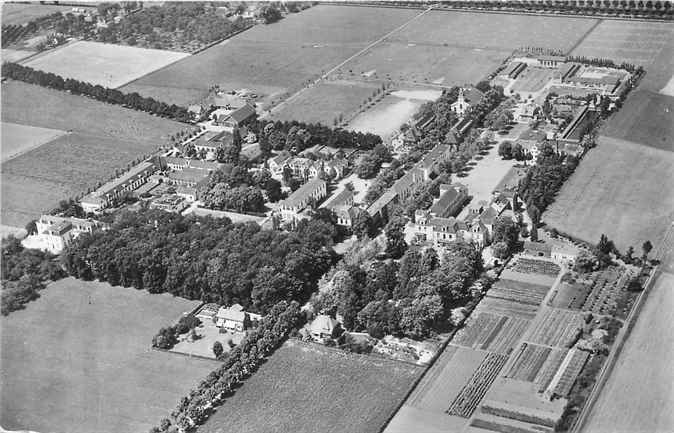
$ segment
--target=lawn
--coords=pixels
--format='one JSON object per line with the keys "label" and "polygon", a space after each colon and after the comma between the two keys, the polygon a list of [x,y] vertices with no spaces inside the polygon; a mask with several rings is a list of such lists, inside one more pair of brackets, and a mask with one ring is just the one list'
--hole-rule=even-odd
{"label": "lawn", "polygon": [[65,131],[53,129],[36,127],[6,122],[0,123],[0,132],[2,145],[0,151],[2,162],[6,161],[39,146],[60,136],[66,133]]}
{"label": "lawn", "polygon": [[187,127],[183,124],[62,92],[17,82],[7,82],[2,84],[2,121],[28,126],[61,130],[70,132],[10,160],[2,163],[2,224],[22,227],[29,221],[55,206],[59,200],[68,198],[95,186],[96,181],[105,181],[119,168],[124,168],[135,159],[156,150],[157,146],[164,143],[169,135]]}
{"label": "lawn", "polygon": [[0,424],[10,430],[26,429],[44,432],[91,433],[146,432],[175,407],[176,402],[217,366],[217,362],[150,350],[151,338],[159,328],[173,322],[184,312],[192,310],[198,303],[166,295],[154,295],[131,288],[113,287],[105,283],[89,282],[68,278],[52,284],[41,293],[41,298],[27,305],[26,309],[2,318],[0,386],[1,391]]}
{"label": "lawn", "polygon": [[572,48],[575,44],[598,20],[579,18],[551,17],[511,14],[497,14],[443,11],[435,11],[425,15],[393,36],[393,40],[421,45],[444,45],[452,47],[459,47],[509,51],[526,46],[544,47],[566,51]]}
{"label": "lawn", "polygon": [[359,115],[349,123],[349,129],[362,132],[369,132],[380,136],[385,139],[390,137],[403,124],[410,120],[425,101],[419,100],[401,98],[391,95],[387,95],[372,108]]}
{"label": "lawn", "polygon": [[657,245],[666,229],[674,219],[674,196],[671,192],[674,185],[674,153],[621,140],[600,137],[598,147],[590,150],[569,180],[565,182],[553,205],[544,213],[543,220],[552,227],[595,244],[603,233],[616,243],[619,251],[624,251],[632,244],[637,250],[646,239]]}
{"label": "lawn", "polygon": [[234,393],[198,431],[215,433],[262,432],[353,432],[378,432],[408,391],[414,381],[422,371],[422,367],[371,356],[352,354],[314,344],[290,340],[274,353],[264,365]]}
{"label": "lawn", "polygon": [[24,65],[35,69],[54,73],[65,78],[73,78],[78,80],[111,88],[116,88],[176,61],[189,56],[187,53],[176,52],[86,41],[77,41],[43,53],[28,60]]}
{"label": "lawn", "polygon": [[203,100],[212,85],[219,84],[224,90],[245,87],[267,97],[267,100],[276,100],[285,93],[297,91],[310,80],[346,59],[377,39],[418,14],[418,10],[384,8],[319,5],[297,14],[291,14],[276,24],[256,26],[222,43],[146,76],[123,87],[123,91],[136,91],[143,95],[182,105]]}

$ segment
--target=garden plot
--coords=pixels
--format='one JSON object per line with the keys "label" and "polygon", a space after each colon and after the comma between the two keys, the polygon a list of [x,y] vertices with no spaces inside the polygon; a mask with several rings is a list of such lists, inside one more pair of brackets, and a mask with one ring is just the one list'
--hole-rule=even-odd
{"label": "garden plot", "polygon": [[482,310],[477,315],[473,314],[464,328],[457,333],[453,341],[457,345],[504,354],[508,354],[525,331],[530,323],[529,319],[495,314]]}
{"label": "garden plot", "polygon": [[487,356],[487,352],[477,351],[452,345],[448,345],[433,366],[427,373],[406,402],[407,405],[423,410],[442,413],[448,409],[452,401],[456,398]]}
{"label": "garden plot", "polygon": [[535,383],[538,387],[538,392],[543,392],[548,386],[557,372],[569,349],[561,348],[553,348],[524,342],[519,348],[513,357],[511,362],[504,377],[524,381]]}
{"label": "garden plot", "polygon": [[116,88],[172,63],[189,56],[189,54],[162,50],[150,49],[88,41],[78,41],[33,57],[24,64],[35,69],[54,73],[65,78],[71,78],[109,88]]}
{"label": "garden plot", "polygon": [[447,412],[448,414],[468,418],[472,415],[486,393],[492,383],[496,378],[508,358],[503,355],[491,353],[487,355],[469,381],[464,387],[456,398],[452,403]]}
{"label": "garden plot", "polygon": [[630,275],[627,270],[612,266],[602,270],[592,273],[590,281],[588,285],[590,291],[581,309],[599,314],[616,315],[626,317],[627,312],[620,309],[625,307],[624,299],[630,297],[630,292],[626,291],[630,279]]}
{"label": "garden plot", "polygon": [[525,339],[532,343],[558,347],[571,347],[575,342],[583,326],[583,319],[582,314],[572,311],[543,307],[543,311],[533,322],[531,328],[531,332]]}
{"label": "garden plot", "polygon": [[505,279],[502,278],[497,281],[487,293],[487,296],[511,301],[521,303],[535,305],[540,305],[544,299],[550,287],[546,285],[529,284],[524,282]]}
{"label": "garden plot", "polygon": [[502,299],[488,297],[484,297],[478,305],[474,313],[482,312],[483,311],[492,314],[516,317],[532,320],[536,315],[538,310],[538,306],[527,304],[522,304]]}
{"label": "garden plot", "polygon": [[591,292],[591,287],[587,282],[579,277],[575,277],[570,273],[564,275],[549,299],[548,304],[553,307],[577,310],[581,310],[586,301],[588,296]]}

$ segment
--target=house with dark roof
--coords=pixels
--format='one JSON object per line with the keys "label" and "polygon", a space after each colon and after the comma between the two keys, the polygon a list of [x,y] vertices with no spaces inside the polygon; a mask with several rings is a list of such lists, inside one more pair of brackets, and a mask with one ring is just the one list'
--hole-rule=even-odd
{"label": "house with dark roof", "polygon": [[245,104],[245,105],[233,111],[227,115],[224,115],[219,118],[216,123],[223,126],[233,128],[240,127],[252,119],[256,116],[256,112],[255,107],[249,104]]}
{"label": "house with dark roof", "polygon": [[434,217],[445,217],[454,216],[459,213],[468,199],[468,190],[466,186],[458,183],[455,183],[450,185],[445,184],[439,185],[440,193],[439,198],[435,200],[429,210]]}
{"label": "house with dark roof", "polygon": [[144,161],[136,165],[120,176],[104,184],[95,191],[82,198],[80,204],[85,212],[97,212],[113,203],[117,198],[121,197],[123,193],[132,191],[146,183],[150,175],[157,171],[157,166],[154,161]]}
{"label": "house with dark roof", "polygon": [[344,206],[352,206],[354,202],[354,194],[349,188],[343,188],[334,194],[319,207],[322,208],[326,208],[332,210]]}

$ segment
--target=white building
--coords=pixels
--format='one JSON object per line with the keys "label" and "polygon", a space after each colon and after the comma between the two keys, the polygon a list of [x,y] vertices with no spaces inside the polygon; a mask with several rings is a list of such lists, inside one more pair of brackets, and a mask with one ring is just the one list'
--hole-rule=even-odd
{"label": "white building", "polygon": [[43,215],[36,222],[36,234],[28,237],[21,243],[27,248],[35,248],[55,254],[61,253],[63,249],[82,233],[92,233],[97,229],[106,229],[105,225],[95,220],[54,216],[50,215]]}

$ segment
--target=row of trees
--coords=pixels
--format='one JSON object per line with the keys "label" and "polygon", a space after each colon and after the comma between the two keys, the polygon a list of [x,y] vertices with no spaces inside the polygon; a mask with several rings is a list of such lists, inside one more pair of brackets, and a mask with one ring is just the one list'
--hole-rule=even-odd
{"label": "row of trees", "polygon": [[148,97],[143,97],[135,92],[128,94],[115,89],[107,88],[99,85],[95,85],[70,78],[66,79],[58,75],[38,70],[15,63],[7,62],[2,65],[2,77],[8,78],[72,93],[78,95],[84,95],[103,102],[118,105],[186,123],[191,120],[191,115],[186,108],[160,102]]}
{"label": "row of trees", "polygon": [[331,128],[321,124],[307,123],[296,121],[279,121],[271,122],[260,119],[255,119],[246,126],[255,133],[260,141],[260,146],[279,151],[284,150],[299,152],[315,145],[323,145],[338,148],[351,148],[361,150],[371,150],[378,144],[382,143],[381,137],[375,134],[350,131],[339,128]]}
{"label": "row of trees", "polygon": [[[369,255],[364,257],[360,251],[349,251],[333,272],[325,290],[313,296],[311,301],[315,311],[330,314],[341,314],[345,329],[353,331],[366,331],[376,339],[388,334],[417,338],[424,338],[446,326],[451,309],[462,306],[481,294],[471,292],[471,285],[483,270],[480,251],[471,245],[457,242],[449,245],[441,260],[433,248],[422,249],[414,247],[405,250],[399,263],[392,260],[379,261],[374,259],[377,250],[370,249],[368,243],[360,243],[360,247],[369,249]],[[401,245],[396,239],[391,242],[391,236],[395,239],[400,229],[390,222],[386,230],[389,241],[387,247],[389,252],[395,244],[399,249]],[[357,262],[350,259],[352,255],[358,256]]]}
{"label": "row of trees", "polygon": [[306,300],[315,289],[317,280],[337,259],[332,247],[336,233],[334,226],[318,220],[302,221],[294,232],[263,230],[255,223],[232,224],[228,218],[217,219],[206,217],[184,216],[151,209],[141,209],[136,212],[122,211],[111,217],[110,230],[80,235],[61,255],[62,262],[70,275],[87,280],[98,279],[114,285],[130,286],[156,293],[170,293],[177,296],[222,304],[240,303],[248,309],[263,312],[279,300]]}
{"label": "row of trees", "polygon": [[271,307],[268,314],[260,321],[258,328],[248,333],[241,343],[229,352],[220,356],[223,361],[220,367],[213,371],[194,389],[186,396],[182,398],[169,418],[162,419],[158,426],[152,428],[149,433],[161,433],[172,431],[174,425],[182,431],[192,431],[205,422],[215,409],[223,403],[226,397],[232,395],[236,387],[253,374],[264,361],[269,356],[284,342],[292,331],[302,325],[304,317],[297,302],[288,303],[282,300]]}
{"label": "row of trees", "polygon": [[65,276],[65,272],[61,268],[53,255],[39,250],[25,249],[19,240],[11,236],[2,240],[1,251],[2,259],[0,263],[1,275],[1,315],[7,315],[13,311],[24,308],[25,304],[39,297],[39,291],[43,289],[48,281],[57,280]]}

